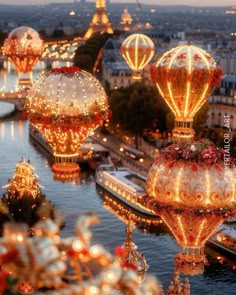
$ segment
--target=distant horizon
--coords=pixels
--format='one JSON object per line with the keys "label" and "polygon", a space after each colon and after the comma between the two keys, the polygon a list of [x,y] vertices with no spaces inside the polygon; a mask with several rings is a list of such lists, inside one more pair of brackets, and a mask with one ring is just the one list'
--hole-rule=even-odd
{"label": "distant horizon", "polygon": [[[162,6],[181,6],[206,7],[229,7],[236,6],[236,1],[229,0],[222,3],[224,1],[220,0],[211,0],[210,6],[208,2],[207,1],[207,6],[205,0],[139,0],[140,4],[150,4]],[[0,5],[24,5],[42,5],[54,3],[66,3],[70,4],[74,3],[74,0],[67,0],[69,1],[63,0],[21,0],[19,4],[19,0],[0,0]],[[125,4],[136,3],[136,0],[119,0],[121,1],[115,0],[110,0],[111,3],[123,3]],[[95,2],[95,0],[87,0],[87,2]],[[80,2],[81,1],[77,0],[76,2]]]}

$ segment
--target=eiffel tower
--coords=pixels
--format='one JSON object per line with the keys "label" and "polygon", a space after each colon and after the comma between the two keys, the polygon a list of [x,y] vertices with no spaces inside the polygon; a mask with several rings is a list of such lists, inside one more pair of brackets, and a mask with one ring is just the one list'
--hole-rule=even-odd
{"label": "eiffel tower", "polygon": [[113,34],[113,30],[107,14],[105,0],[96,0],[96,4],[95,11],[93,18],[90,24],[89,28],[84,36],[84,39],[88,39],[96,32],[100,32],[101,34],[106,33]]}

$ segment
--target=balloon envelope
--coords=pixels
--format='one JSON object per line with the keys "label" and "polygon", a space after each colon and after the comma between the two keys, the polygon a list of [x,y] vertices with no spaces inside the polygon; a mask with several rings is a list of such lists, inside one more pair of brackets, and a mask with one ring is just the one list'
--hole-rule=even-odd
{"label": "balloon envelope", "polygon": [[123,41],[123,42],[121,46],[121,52],[123,57],[127,63],[134,72],[133,78],[136,79],[141,79],[141,72],[143,69],[150,61],[154,55],[155,51],[155,47],[153,41],[147,36],[143,34],[133,34],[129,36]]}
{"label": "balloon envelope", "polygon": [[222,77],[222,69],[216,65],[216,63],[212,56],[201,48],[191,45],[183,45],[172,49],[166,52],[159,57],[156,63],[152,68],[152,79],[155,83],[160,93],[167,103],[175,115],[177,119],[188,118],[193,118],[196,113],[207,99],[215,87],[217,87]]}

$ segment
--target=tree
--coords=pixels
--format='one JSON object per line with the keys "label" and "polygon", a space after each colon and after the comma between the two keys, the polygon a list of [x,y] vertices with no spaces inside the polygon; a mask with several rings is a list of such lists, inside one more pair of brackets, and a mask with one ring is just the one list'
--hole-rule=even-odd
{"label": "tree", "polygon": [[197,137],[200,136],[205,128],[207,117],[208,119],[208,112],[209,106],[208,101],[204,103],[204,104],[196,114],[194,117],[193,126],[193,130],[194,128]]}
{"label": "tree", "polygon": [[114,124],[119,124],[122,131],[124,131],[132,135],[137,139],[137,136],[142,136],[145,129],[151,129],[158,128],[161,132],[166,129],[165,122],[167,111],[167,107],[165,103],[160,96],[154,86],[146,85],[142,83],[136,83],[126,88],[120,89],[112,92],[109,100],[110,108],[112,112],[111,122]]}
{"label": "tree", "polygon": [[174,129],[175,123],[175,117],[174,113],[170,110],[167,115],[166,120],[166,128],[168,132],[170,132]]}
{"label": "tree", "polygon": [[48,35],[46,31],[44,30],[39,30],[38,32],[40,36],[41,36],[43,40],[47,40],[48,39]]}
{"label": "tree", "polygon": [[79,56],[78,54],[74,60],[75,64],[82,69],[91,73],[93,71],[93,67],[94,63],[92,56],[89,54],[80,54]]}
{"label": "tree", "polygon": [[54,38],[58,38],[57,39],[65,37],[65,34],[63,29],[55,29],[52,34],[53,39]]}
{"label": "tree", "polygon": [[0,31],[0,47],[2,47],[4,43],[4,41],[7,37],[8,34],[4,32]]}
{"label": "tree", "polygon": [[[98,34],[94,34],[91,38],[86,41],[87,42],[76,49],[74,60],[74,64],[79,67],[90,72],[94,71],[93,70],[94,65],[96,61],[100,50],[104,45],[106,41],[110,35],[108,34],[102,34],[96,33]],[[88,64],[86,62],[87,60]]]}

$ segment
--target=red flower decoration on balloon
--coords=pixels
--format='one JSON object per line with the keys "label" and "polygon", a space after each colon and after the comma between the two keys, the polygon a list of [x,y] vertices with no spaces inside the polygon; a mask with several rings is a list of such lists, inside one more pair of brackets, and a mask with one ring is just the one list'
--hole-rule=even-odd
{"label": "red flower decoration on balloon", "polygon": [[77,259],[81,256],[87,256],[89,253],[87,249],[85,248],[82,249],[78,251],[72,250],[68,250],[67,253],[68,257],[72,258],[73,259]]}
{"label": "red flower decoration on balloon", "polygon": [[17,257],[19,253],[18,252],[16,249],[11,249],[13,250],[10,250],[6,253],[2,255],[0,259],[1,263],[2,264],[6,264],[11,262],[15,260]]}
{"label": "red flower decoration on balloon", "polygon": [[50,72],[50,73],[61,74],[74,74],[81,71],[81,69],[80,68],[76,66],[72,66],[68,67],[64,66],[64,67],[57,68],[53,68]]}
{"label": "red flower decoration on balloon", "polygon": [[[174,165],[176,160],[177,161],[181,160],[187,163],[188,162],[202,164],[213,164],[220,163],[224,161],[224,149],[218,147],[212,142],[207,139],[201,139],[201,140],[188,143],[184,143],[172,144],[168,146],[161,151],[162,157],[170,161],[169,163],[170,167]],[[230,162],[233,167],[235,164],[235,158],[229,158]],[[197,166],[193,164],[192,167],[192,171],[197,171]],[[220,167],[216,165],[216,169],[220,169]],[[157,162],[159,158],[158,156]]]}
{"label": "red flower decoration on balloon", "polygon": [[122,263],[122,267],[124,268],[131,269],[135,271],[137,271],[137,267],[134,263],[127,261],[126,261]]}
{"label": "red flower decoration on balloon", "polygon": [[115,257],[116,256],[120,258],[124,258],[125,254],[125,249],[124,248],[120,246],[116,246],[114,250]]}

